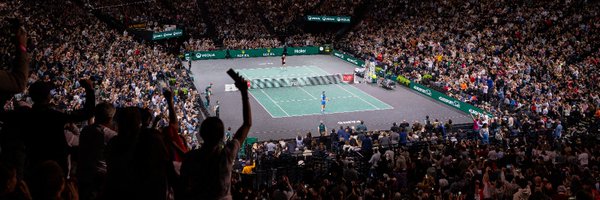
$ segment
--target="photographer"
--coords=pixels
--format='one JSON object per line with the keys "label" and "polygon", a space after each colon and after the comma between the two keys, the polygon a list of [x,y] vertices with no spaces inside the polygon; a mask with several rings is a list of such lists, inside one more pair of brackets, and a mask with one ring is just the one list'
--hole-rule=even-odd
{"label": "photographer", "polygon": [[26,47],[27,45],[27,34],[24,28],[20,24],[16,19],[15,22],[10,22],[13,30],[16,34],[14,41],[17,49],[16,58],[16,65],[11,67],[8,71],[0,70],[0,94],[10,94],[19,93],[23,91],[26,87],[29,70],[29,58]]}

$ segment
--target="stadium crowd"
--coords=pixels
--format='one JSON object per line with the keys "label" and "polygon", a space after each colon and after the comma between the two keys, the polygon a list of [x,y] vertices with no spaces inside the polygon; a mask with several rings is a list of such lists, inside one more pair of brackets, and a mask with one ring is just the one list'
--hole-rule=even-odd
{"label": "stadium crowd", "polygon": [[211,19],[215,23],[217,35],[218,38],[222,39],[224,48],[229,49],[245,49],[256,48],[277,47],[281,46],[279,41],[267,28],[261,20],[259,13],[254,10],[259,9],[257,1],[222,1],[212,0],[206,2]]}
{"label": "stadium crowd", "polygon": [[[473,116],[472,129],[456,129],[452,123],[426,117],[423,121],[401,122],[384,131],[369,130],[367,124],[329,129],[324,125],[315,132],[289,140],[262,142],[241,146],[251,125],[248,97],[242,90],[244,124],[236,134],[226,131],[215,117],[200,121],[200,94],[194,87],[189,73],[175,56],[167,53],[161,44],[146,44],[109,28],[80,5],[70,2],[54,4],[31,2],[0,5],[16,11],[9,16],[22,20],[28,42],[23,42],[23,32],[18,32],[19,42],[15,45],[10,22],[1,24],[0,46],[2,67],[30,62],[26,91],[12,96],[0,114],[0,121],[4,122],[0,134],[0,199],[196,199],[200,198],[253,199],[570,199],[600,199],[598,128],[600,120],[600,101],[597,90],[600,57],[598,3],[585,1],[495,2],[449,1],[403,2],[375,1],[370,15],[334,46],[366,60],[373,60],[387,73],[399,75],[441,90],[456,98],[484,108],[495,117]],[[280,16],[282,5],[277,3],[208,1],[208,21],[214,21],[219,38],[224,40],[224,48],[252,48],[281,46],[281,42],[272,36],[265,24],[256,22],[261,17],[251,10],[263,5],[273,10],[266,18],[271,21]],[[181,48],[187,50],[216,50],[213,40],[192,36]],[[330,35],[300,35],[285,42],[290,46],[319,43],[334,38]],[[185,23],[201,19],[174,17],[161,14],[165,9],[150,9],[126,14],[135,17],[145,17],[154,10],[158,16]],[[14,67],[2,75],[2,86],[13,80],[5,77],[17,76]],[[316,3],[307,2],[292,9],[311,9]],[[172,2],[192,10],[195,3]],[[361,1],[345,1],[344,5],[355,8]],[[245,156],[235,157],[238,148],[245,149]],[[341,15],[354,13],[351,9],[330,14]],[[316,9],[324,12],[334,9],[327,5]],[[199,144],[197,134],[201,134],[205,144]],[[206,25],[200,25],[197,32],[201,35]],[[282,27],[292,19],[288,19],[275,26]],[[31,61],[22,60],[27,51]]]}

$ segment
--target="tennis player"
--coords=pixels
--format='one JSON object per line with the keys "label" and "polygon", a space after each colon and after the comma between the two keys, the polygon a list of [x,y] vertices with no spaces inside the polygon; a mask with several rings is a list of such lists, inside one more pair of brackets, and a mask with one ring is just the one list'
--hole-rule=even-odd
{"label": "tennis player", "polygon": [[325,92],[326,91],[323,91],[321,97],[321,112],[324,113],[325,111],[325,109],[327,101],[328,101],[330,100],[326,97]]}
{"label": "tennis player", "polygon": [[284,53],[281,58],[282,63],[281,68],[283,71],[286,64],[286,56]]}

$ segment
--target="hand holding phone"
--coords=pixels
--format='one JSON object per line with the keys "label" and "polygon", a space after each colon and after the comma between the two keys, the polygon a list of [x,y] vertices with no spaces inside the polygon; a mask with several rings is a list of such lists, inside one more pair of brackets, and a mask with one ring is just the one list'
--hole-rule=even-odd
{"label": "hand holding phone", "polygon": [[235,82],[235,86],[242,92],[247,92],[248,88],[247,81],[240,75],[232,69],[228,69],[227,73]]}

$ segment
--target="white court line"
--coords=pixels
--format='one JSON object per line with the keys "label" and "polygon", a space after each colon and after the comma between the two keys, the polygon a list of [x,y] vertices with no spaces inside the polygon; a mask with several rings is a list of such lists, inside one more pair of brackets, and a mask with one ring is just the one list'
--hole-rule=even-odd
{"label": "white court line", "polygon": [[[309,69],[311,69],[315,68],[322,72],[323,72],[327,75],[328,75],[330,74],[326,71],[316,66],[310,65],[312,66],[308,66]],[[312,71],[314,72],[315,71],[311,70]]]}
{"label": "white court line", "polygon": [[[342,87],[338,84],[333,84],[335,85],[343,90],[347,92],[353,96],[363,101],[364,102],[365,102],[370,105],[377,110],[381,109],[380,108],[369,102],[358,96],[353,93]],[[312,66],[314,67],[309,67],[310,70],[310,68],[314,68],[318,69],[323,72],[327,74],[328,74],[327,72],[317,67],[316,67]],[[311,70],[312,72],[312,69]]]}
{"label": "white court line", "polygon": [[297,87],[299,88],[314,99],[316,100],[318,98],[314,96],[307,91],[303,88],[301,87]]}
{"label": "white court line", "polygon": [[310,76],[317,76],[320,74],[317,74],[313,72],[314,73],[300,74],[288,74],[280,75],[266,76],[262,76],[252,77],[252,79],[256,79],[273,78],[298,78]]}
{"label": "white court line", "polygon": [[261,103],[252,93],[253,92],[249,92],[250,95],[253,96],[253,97],[269,115],[273,118],[278,118],[276,117]]}
{"label": "white court line", "polygon": [[[248,92],[261,106],[272,118],[278,118],[276,117],[262,104],[260,100],[253,95],[251,91],[248,91]],[[239,74],[245,77],[246,75],[245,73],[238,71]]]}
{"label": "white court line", "polygon": [[[296,99],[281,101],[276,102],[279,103],[284,103],[297,102],[306,101],[310,101],[319,100],[315,98],[313,99]],[[328,98],[331,100],[341,99],[354,98],[354,96],[340,96],[342,97]]]}
{"label": "white court line", "polygon": [[[382,101],[377,98],[374,97],[367,93],[366,93],[363,91],[359,89],[359,91],[367,95],[383,104],[387,105],[390,108],[388,109],[392,109],[393,107],[386,103]],[[325,73],[327,73],[326,71],[318,67],[314,66],[311,67],[314,68],[315,68]],[[357,88],[353,86],[348,84],[344,84],[349,86],[356,89]],[[347,91],[348,93],[349,91],[343,88],[341,88]],[[365,101],[365,100],[359,97],[361,100]],[[337,87],[342,87],[337,84],[335,84],[339,86]],[[372,103],[371,105],[373,105]]]}
{"label": "white court line", "polygon": [[285,116],[290,116],[279,104],[278,105],[276,101],[274,101],[266,92],[265,93],[263,89],[260,89],[260,91],[264,94],[278,107],[287,115]]}
{"label": "white court line", "polygon": [[[323,113],[319,111],[319,112],[305,114],[295,115],[288,116],[274,117],[272,118],[281,118],[298,117],[304,116],[319,115],[323,115],[340,114],[347,113],[360,112],[377,111],[379,110],[369,109],[363,109],[361,110],[353,110],[349,111],[335,112],[327,112]],[[384,110],[386,109],[381,109]]]}
{"label": "white court line", "polygon": [[349,93],[355,97],[367,103],[372,106],[377,110],[381,109],[380,108],[369,102],[358,96],[353,93],[342,87],[338,84],[334,84],[343,90]]}

